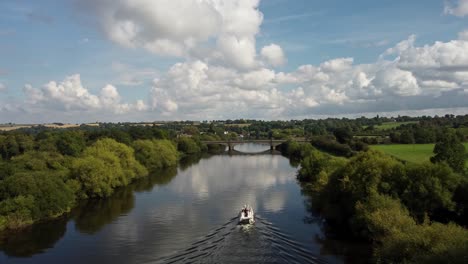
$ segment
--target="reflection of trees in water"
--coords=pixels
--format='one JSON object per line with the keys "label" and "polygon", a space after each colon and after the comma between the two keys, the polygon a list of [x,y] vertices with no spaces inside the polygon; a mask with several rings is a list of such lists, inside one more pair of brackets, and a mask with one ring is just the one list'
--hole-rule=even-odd
{"label": "reflection of trees in water", "polygon": [[133,189],[129,186],[116,190],[112,196],[106,199],[94,200],[89,200],[76,208],[73,213],[76,224],[76,228],[81,232],[90,234],[94,234],[107,224],[111,223],[115,219],[122,214],[130,212],[134,205],[134,198]]}
{"label": "reflection of trees in water", "polygon": [[200,155],[189,155],[191,156],[187,156],[181,159],[179,163],[179,166],[182,171],[184,171],[193,165],[197,163],[201,160],[202,156]]}
{"label": "reflection of trees in water", "polygon": [[[177,175],[177,167],[173,167],[162,170],[152,172],[148,177],[144,177],[129,185],[116,190],[112,196],[106,199],[96,199],[84,201],[75,208],[72,212],[72,217],[75,221],[77,230],[84,233],[93,234],[97,232],[106,225],[112,222],[121,215],[129,212],[133,209],[135,200],[134,192],[150,191],[156,185],[166,185]],[[3,233],[0,237],[0,250],[9,256],[18,257],[29,257],[43,252],[47,249],[53,247],[55,243],[63,237],[66,231],[66,225],[69,219],[68,215],[60,218],[35,224],[28,228],[19,231]]]}
{"label": "reflection of trees in water", "polygon": [[150,172],[150,175],[139,180],[135,182],[131,185],[128,187],[132,187],[136,192],[148,191],[150,191],[153,189],[154,185],[166,185],[171,182],[173,178],[177,175],[177,167],[171,167],[163,170],[158,170]]}
{"label": "reflection of trees in water", "polygon": [[[372,253],[370,244],[363,241],[357,241],[351,237],[344,225],[330,224],[322,218],[317,206],[313,206],[320,203],[320,197],[306,184],[301,183],[301,194],[303,195],[305,208],[308,214],[304,219],[304,223],[319,225],[323,234],[322,238],[318,236],[314,238],[321,246],[320,255],[335,255],[344,256],[344,263],[368,263],[371,261]],[[327,213],[340,211],[339,204],[327,204]]]}
{"label": "reflection of trees in water", "polygon": [[6,255],[14,257],[30,257],[36,254],[43,253],[45,249],[52,248],[58,240],[62,238],[66,231],[67,217],[61,217],[61,218],[49,221],[43,223],[39,223],[20,231],[3,233],[0,237],[0,250],[4,252]]}
{"label": "reflection of trees in water", "polygon": [[156,185],[167,185],[177,174],[177,167],[173,167],[162,170],[152,172],[149,176],[142,178],[127,186],[117,189],[112,196],[106,199],[96,200],[89,200],[77,207],[73,213],[77,228],[80,232],[92,234],[97,232],[106,225],[114,221],[118,217],[123,214],[127,214],[133,209],[135,200],[134,192],[150,191]]}
{"label": "reflection of trees in water", "polygon": [[184,171],[193,165],[197,164],[202,159],[207,159],[213,156],[213,155],[208,154],[204,154],[202,155],[192,155],[186,156],[180,160],[179,164],[179,168],[183,171]]}

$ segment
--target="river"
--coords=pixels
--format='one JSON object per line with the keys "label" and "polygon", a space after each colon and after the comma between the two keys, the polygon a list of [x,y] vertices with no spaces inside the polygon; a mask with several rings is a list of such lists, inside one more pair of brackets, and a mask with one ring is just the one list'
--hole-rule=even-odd
{"label": "river", "polygon": [[[323,231],[323,223],[319,217],[314,217],[307,209],[306,200],[295,177],[297,168],[291,165],[289,160],[281,155],[265,154],[242,155],[241,153],[257,153],[268,150],[269,146],[250,144],[236,146],[236,155],[217,155],[183,163],[177,168],[159,172],[119,190],[109,199],[84,203],[74,209],[70,215],[48,222],[37,224],[26,230],[8,236],[0,245],[0,263],[163,263],[341,263],[348,262],[345,256],[347,248],[340,243],[327,237]],[[243,204],[251,204],[256,214],[256,223],[251,226],[237,226],[237,215]]]}

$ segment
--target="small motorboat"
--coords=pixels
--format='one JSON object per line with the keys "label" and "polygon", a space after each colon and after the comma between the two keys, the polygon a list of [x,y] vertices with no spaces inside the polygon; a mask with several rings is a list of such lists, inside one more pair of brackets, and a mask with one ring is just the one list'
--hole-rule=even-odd
{"label": "small motorboat", "polygon": [[254,212],[251,206],[247,205],[244,205],[239,215],[239,224],[252,224],[255,222],[254,219]]}

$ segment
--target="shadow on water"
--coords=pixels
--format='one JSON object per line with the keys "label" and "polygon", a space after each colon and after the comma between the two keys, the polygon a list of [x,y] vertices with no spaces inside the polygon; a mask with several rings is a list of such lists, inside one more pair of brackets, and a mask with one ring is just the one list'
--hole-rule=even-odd
{"label": "shadow on water", "polygon": [[328,263],[315,255],[273,224],[257,216],[255,225],[237,225],[238,218],[234,217],[226,223],[211,231],[205,236],[193,243],[187,248],[174,254],[148,263]]}
{"label": "shadow on water", "polygon": [[46,249],[54,247],[57,241],[63,237],[66,231],[66,225],[68,221],[67,217],[61,217],[61,218],[50,221],[39,223],[25,229],[20,232],[10,232],[3,234],[0,238],[0,250],[4,252],[7,256],[20,257],[30,257],[36,254],[43,253]]}
{"label": "shadow on water", "polygon": [[[331,225],[322,218],[319,212],[314,205],[318,203],[317,198],[312,191],[301,185],[301,192],[304,197],[304,203],[306,211],[309,214],[304,218],[304,222],[308,224],[319,225],[324,235],[315,237],[315,241],[321,246],[320,251],[321,255],[336,255],[343,256],[345,263],[358,263],[360,264],[371,263],[372,255],[372,245],[364,241],[356,241],[356,239],[350,236],[348,229],[335,225]],[[338,205],[328,204],[328,210],[339,210]],[[336,209],[332,207],[337,206]]]}
{"label": "shadow on water", "polygon": [[186,156],[179,161],[179,168],[183,171],[184,171],[190,167],[198,163],[203,158],[207,158],[211,156],[199,155],[189,155],[191,156]]}
{"label": "shadow on water", "polygon": [[135,198],[133,192],[133,188],[123,188],[118,190],[110,197],[104,200],[90,200],[78,206],[73,212],[73,217],[75,221],[75,226],[80,232],[88,234],[93,234],[97,232],[106,225],[113,222],[120,215],[128,213],[133,209]]}
{"label": "shadow on water", "polygon": [[174,178],[177,173],[177,167],[173,167],[158,171],[153,172],[147,177],[142,178],[127,186],[117,189],[112,196],[106,199],[94,199],[80,202],[69,215],[35,224],[23,230],[12,232],[6,232],[0,236],[0,251],[3,251],[7,256],[16,257],[30,257],[34,255],[42,253],[49,248],[53,248],[56,243],[65,235],[67,223],[70,219],[74,219],[76,228],[79,231],[86,234],[95,234],[105,226],[113,221],[120,216],[128,213],[134,208],[135,200],[135,192],[151,191],[155,185],[167,185]]}
{"label": "shadow on water", "polygon": [[150,191],[153,189],[155,185],[162,186],[169,184],[174,178],[177,174],[177,167],[172,167],[168,168],[151,172],[149,176],[143,178],[133,183],[129,186],[129,188],[133,188],[135,192]]}

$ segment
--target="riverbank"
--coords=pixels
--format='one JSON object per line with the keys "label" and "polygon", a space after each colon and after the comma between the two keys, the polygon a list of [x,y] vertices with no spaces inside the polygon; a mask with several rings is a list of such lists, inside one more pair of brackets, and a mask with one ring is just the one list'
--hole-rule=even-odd
{"label": "riverbank", "polygon": [[12,158],[11,160],[1,164],[2,180],[0,184],[0,230],[19,230],[38,222],[59,217],[69,212],[80,201],[88,199],[104,199],[112,195],[115,189],[126,186],[136,180],[147,176],[150,171],[177,165],[179,155],[176,146],[169,140],[137,140],[133,142],[132,147],[108,138],[98,140],[75,157],[71,156],[65,156],[59,153],[50,151],[30,151]]}
{"label": "riverbank", "polygon": [[441,262],[454,263],[464,263],[468,257],[468,230],[459,225],[450,222],[466,225],[466,198],[462,194],[468,192],[468,186],[466,176],[455,173],[446,165],[426,163],[420,164],[404,164],[390,156],[374,150],[360,153],[347,161],[336,158],[308,147],[303,147],[301,153],[301,168],[297,176],[302,183],[304,191],[310,195],[314,209],[324,217],[334,230],[349,234],[356,239],[368,241],[373,246],[373,263],[437,263]]}
{"label": "riverbank", "polygon": [[[208,157],[186,164],[181,160],[177,170],[164,181],[158,181],[163,175],[151,175],[139,179],[127,186],[116,189],[111,197],[104,199],[88,200],[73,210],[66,218],[38,224],[7,238],[0,247],[0,262],[37,264],[62,262],[73,263],[131,263],[164,262],[168,258],[207,263],[219,263],[236,260],[236,256],[242,256],[245,263],[274,262],[289,263],[315,261],[338,264],[343,263],[343,243],[328,237],[320,228],[321,222],[305,222],[304,217],[308,212],[303,200],[305,199],[295,178],[296,167],[291,166],[288,159],[280,155],[229,155],[225,153]],[[257,222],[253,228],[248,229],[237,227],[237,212],[245,202],[253,206],[258,217]],[[263,146],[257,146],[258,151],[247,148],[256,153],[263,150]],[[241,255],[246,250],[252,254]]]}

